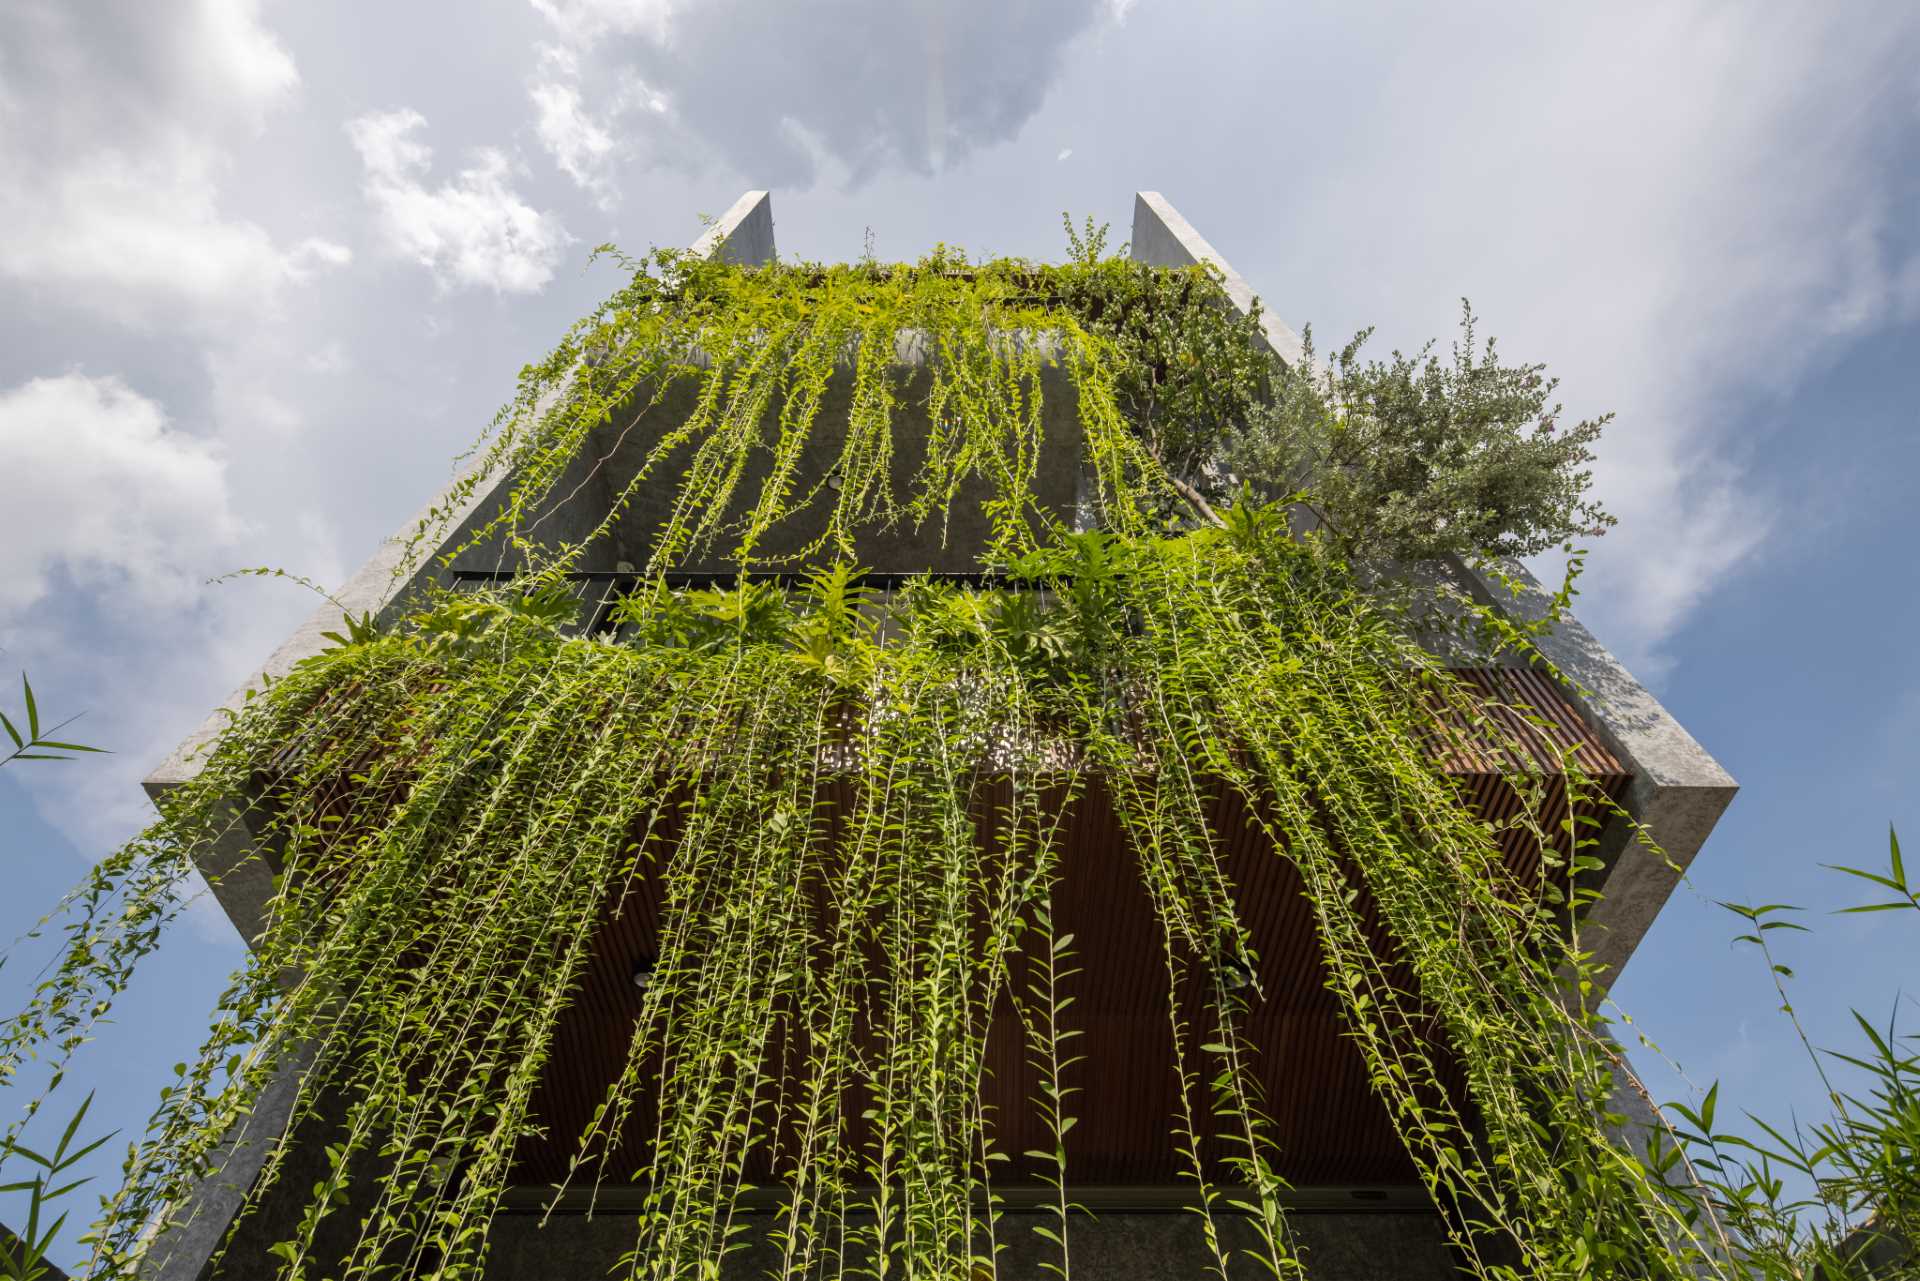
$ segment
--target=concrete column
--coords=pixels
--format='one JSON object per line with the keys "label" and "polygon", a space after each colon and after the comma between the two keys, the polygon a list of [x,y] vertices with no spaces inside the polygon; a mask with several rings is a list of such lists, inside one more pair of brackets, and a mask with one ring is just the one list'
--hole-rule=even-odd
{"label": "concrete column", "polygon": [[[1738,789],[1737,783],[1578,619],[1567,613],[1534,643],[1538,649],[1572,684],[1567,696],[1633,776],[1623,803],[1628,815],[1660,845],[1660,855],[1639,846],[1633,826],[1615,819],[1601,832],[1595,854],[1606,862],[1597,886],[1602,895],[1581,920],[1581,943],[1607,970],[1599,980],[1603,991],[1616,979]],[[1534,622],[1547,618],[1552,598],[1524,566],[1510,561],[1504,567],[1521,589],[1517,597],[1488,574],[1460,565],[1476,596],[1517,621]]]}
{"label": "concrete column", "polygon": [[[308,1065],[304,1056],[297,1056],[277,1070],[262,1091],[251,1114],[240,1123],[224,1145],[219,1168],[202,1181],[172,1219],[163,1233],[151,1244],[138,1272],[143,1281],[197,1281],[221,1244],[276,1141],[284,1131],[291,1117],[301,1079]],[[244,1266],[234,1271],[236,1276],[245,1274]]]}

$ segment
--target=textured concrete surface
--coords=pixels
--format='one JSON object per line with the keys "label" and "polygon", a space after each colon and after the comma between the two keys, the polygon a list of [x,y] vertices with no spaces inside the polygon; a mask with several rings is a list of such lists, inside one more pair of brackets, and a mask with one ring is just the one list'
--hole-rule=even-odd
{"label": "textured concrete surface", "polygon": [[[1289,1221],[1313,1281],[1444,1281],[1457,1273],[1438,1217],[1414,1189],[1367,1190],[1381,1200],[1358,1202],[1351,1189],[1300,1189],[1289,1195]],[[1095,1188],[1078,1192],[1092,1212],[1072,1217],[1068,1234],[1074,1273],[1091,1281],[1185,1281],[1217,1276],[1199,1218],[1186,1208],[1186,1189],[1117,1189],[1111,1202]],[[490,1228],[486,1281],[591,1281],[611,1275],[634,1244],[637,1187],[612,1185],[601,1190],[599,1208],[591,1219],[577,1209],[585,1197],[575,1196],[542,1225],[546,1189],[514,1189]],[[170,1281],[251,1281],[274,1273],[271,1246],[294,1232],[312,1186],[328,1172],[323,1146],[340,1138],[341,1113],[323,1106],[318,1117],[303,1123],[279,1182],[240,1225],[217,1267],[178,1268],[162,1273]],[[998,1227],[998,1281],[1044,1281],[1057,1257],[1054,1246],[1033,1229],[1056,1227],[1051,1214],[1033,1209],[1015,1190]],[[314,1276],[335,1276],[357,1238],[359,1221],[370,1211],[378,1185],[378,1164],[362,1157],[350,1164],[352,1197],[321,1224],[311,1255]],[[716,1281],[757,1281],[778,1273],[779,1256],[770,1199],[762,1194],[737,1216],[739,1245]],[[1216,1217],[1223,1247],[1236,1255],[1226,1281],[1253,1281],[1270,1275],[1243,1255],[1260,1244],[1249,1220],[1224,1212]],[[856,1230],[872,1220],[857,1214],[849,1222]],[[183,1248],[179,1260],[208,1257]]]}
{"label": "textured concrete surface", "polygon": [[[1437,1217],[1428,1211],[1368,1213],[1296,1213],[1290,1217],[1295,1247],[1302,1252],[1311,1281],[1446,1281],[1458,1274]],[[1217,1274],[1198,1218],[1189,1211],[1101,1213],[1071,1219],[1068,1238],[1074,1275],[1094,1281],[1193,1281]],[[495,1218],[490,1233],[486,1281],[595,1281],[615,1273],[636,1238],[633,1218],[627,1214],[555,1215],[542,1226],[539,1212],[504,1212]],[[178,1274],[185,1281],[246,1281],[272,1273],[273,1261],[266,1249],[295,1223],[296,1207],[273,1205],[244,1224],[216,1270]],[[1058,1261],[1057,1248],[1033,1229],[1057,1227],[1051,1216],[1021,1210],[1004,1214],[998,1228],[997,1281],[1041,1281],[1055,1275],[1045,1266]],[[739,1247],[721,1271],[720,1281],[756,1281],[778,1273],[779,1247],[769,1234],[776,1221],[766,1212],[739,1215]],[[1238,1215],[1216,1216],[1223,1247],[1233,1253],[1227,1281],[1252,1281],[1271,1275],[1245,1255],[1260,1245],[1251,1223]],[[335,1275],[339,1257],[350,1248],[363,1207],[357,1200],[323,1225],[313,1260],[320,1275]],[[287,1169],[289,1187],[325,1173],[316,1162]]]}
{"label": "textured concrete surface", "polygon": [[772,207],[769,193],[765,191],[749,191],[744,194],[689,247],[694,256],[716,255],[720,260],[739,266],[761,266],[775,261],[776,253]]}
{"label": "textured concrete surface", "polygon": [[[891,528],[860,531],[854,541],[854,560],[864,568],[903,573],[925,571],[960,572],[975,571],[990,528],[981,506],[994,492],[989,482],[976,476],[960,487],[946,515],[916,525],[904,519]],[[844,446],[844,431],[852,403],[852,370],[844,366],[828,381],[816,425],[796,468],[794,498],[815,494],[811,506],[782,522],[761,544],[762,555],[776,556],[805,548],[826,530],[826,511],[837,495],[830,487]],[[637,472],[662,429],[685,420],[698,388],[682,381],[650,404],[647,389],[636,400],[647,407],[640,415],[616,414],[591,447],[601,458],[593,473],[596,492],[581,495],[589,510],[605,511]],[[1073,521],[1081,437],[1075,390],[1065,370],[1049,366],[1040,377],[1043,444],[1033,487],[1035,496],[1055,520]],[[924,462],[928,427],[925,406],[930,380],[919,349],[903,341],[894,372],[899,403],[890,481],[896,498],[908,494]],[[687,448],[650,473],[617,525],[614,540],[618,559],[646,566],[679,489],[674,481],[692,452]],[[769,473],[771,456],[763,450],[750,461],[728,520],[744,516]],[[728,569],[736,539],[722,536],[706,552],[690,557],[681,567],[688,570]],[[770,407],[762,427],[763,440],[777,437],[779,405]]]}
{"label": "textured concrete surface", "polygon": [[[1132,259],[1156,266],[1183,266],[1209,263],[1221,273],[1227,294],[1235,307],[1244,314],[1250,310],[1256,297],[1250,285],[1159,192],[1140,192],[1135,195],[1130,251]],[[1303,339],[1263,304],[1260,319],[1271,351],[1290,366],[1305,357]]]}
{"label": "textured concrete surface", "polygon": [[[1659,844],[1660,854],[1640,846],[1631,826],[1616,819],[1603,830],[1595,853],[1607,863],[1597,885],[1603,896],[1583,920],[1583,943],[1608,968],[1603,987],[1615,980],[1738,789],[1734,780],[1577,618],[1567,615],[1536,643],[1539,649],[1574,685],[1568,696],[1614,753],[1634,775],[1624,803],[1627,811]],[[1524,567],[1512,562],[1504,568],[1523,588],[1517,597],[1488,576],[1466,567],[1479,596],[1517,620],[1533,622],[1546,617],[1551,597]]]}
{"label": "textured concrete surface", "polygon": [[[1313,1281],[1442,1281],[1457,1274],[1440,1220],[1416,1188],[1306,1188],[1288,1193],[1289,1221]],[[598,1210],[591,1219],[581,1212],[588,1189],[578,1187],[543,1226],[547,1189],[512,1189],[490,1229],[487,1281],[593,1281],[611,1274],[634,1243],[638,1188],[620,1183],[600,1190]],[[1185,1188],[1078,1189],[1091,1214],[1070,1219],[1069,1240],[1075,1274],[1090,1281],[1180,1281],[1218,1275]],[[301,1124],[279,1180],[240,1224],[216,1268],[206,1265],[239,1196],[230,1182],[208,1195],[205,1215],[179,1236],[165,1265],[147,1273],[171,1281],[255,1281],[276,1271],[271,1246],[294,1233],[312,1188],[329,1170],[324,1148],[344,1136],[344,1111],[325,1101]],[[998,1281],[1043,1281],[1058,1255],[1034,1227],[1055,1227],[1051,1214],[1033,1208],[1038,1189],[1012,1189],[998,1229]],[[349,1163],[351,1197],[320,1224],[310,1256],[314,1276],[336,1276],[378,1194],[381,1163],[364,1155]],[[739,1216],[739,1246],[716,1281],[760,1281],[778,1261],[771,1196],[758,1193]],[[1259,1246],[1253,1226],[1242,1216],[1224,1212],[1216,1217],[1224,1249],[1240,1255]],[[1226,1281],[1254,1281],[1266,1271],[1242,1256],[1235,1259]],[[263,1108],[262,1135],[286,1125],[287,1108]],[[855,1215],[855,1228],[872,1220]]]}
{"label": "textured concrete surface", "polygon": [[[155,1241],[140,1271],[143,1281],[194,1281],[203,1274],[207,1261],[220,1246],[265,1161],[272,1144],[284,1130],[291,1116],[304,1059],[276,1073],[257,1100],[253,1111],[226,1140],[223,1162],[217,1172],[199,1183],[189,1201],[180,1210],[173,1226]],[[324,1171],[324,1160],[317,1145],[306,1157],[313,1169],[302,1169],[294,1161],[295,1173],[305,1174],[308,1189]],[[252,1265],[254,1275],[272,1274],[264,1254]],[[286,1228],[288,1220],[282,1215],[276,1226]]]}
{"label": "textured concrete surface", "polygon": [[[1312,1281],[1440,1281],[1457,1275],[1436,1216],[1429,1213],[1306,1213],[1292,1216],[1297,1246],[1303,1250]],[[1071,1219],[1068,1238],[1074,1275],[1100,1281],[1187,1281],[1216,1275],[1198,1217],[1188,1212],[1107,1213]],[[501,1215],[493,1230],[487,1281],[571,1281],[603,1277],[632,1243],[632,1227],[629,1219],[554,1218],[541,1230],[537,1215]],[[1054,1275],[1043,1265],[1058,1262],[1057,1248],[1032,1228],[1055,1226],[1049,1215],[1007,1213],[998,1230],[997,1281],[1040,1281]],[[777,1273],[778,1254],[764,1236],[764,1216],[747,1217],[746,1244],[723,1272],[724,1281],[745,1281]],[[1257,1238],[1247,1220],[1227,1214],[1217,1218],[1224,1246],[1239,1253],[1257,1247]],[[1230,1267],[1230,1281],[1247,1281],[1270,1274],[1241,1256]]]}

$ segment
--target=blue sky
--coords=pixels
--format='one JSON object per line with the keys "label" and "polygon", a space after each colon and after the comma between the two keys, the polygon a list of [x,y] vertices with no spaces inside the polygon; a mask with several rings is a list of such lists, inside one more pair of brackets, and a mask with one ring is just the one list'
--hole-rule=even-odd
{"label": "blue sky", "polygon": [[[1622,525],[1595,547],[1580,610],[1744,788],[1623,977],[1616,994],[1689,1076],[1768,1116],[1817,1109],[1818,1095],[1755,959],[1728,947],[1735,923],[1710,900],[1800,902],[1818,930],[1790,941],[1800,1004],[1817,1043],[1847,1044],[1849,1005],[1881,1014],[1920,985],[1920,947],[1888,917],[1820,917],[1854,893],[1819,862],[1878,863],[1890,821],[1920,836],[1911,481],[1920,460],[1920,11],[1909,5],[1626,4],[1586,13],[1522,5],[1388,6],[1092,0],[1070,2],[553,0],[490,7],[177,0],[115,15],[49,0],[21,0],[0,22],[0,656],[114,757],[0,773],[1,936],[10,937],[148,813],[137,779],[265,656],[312,602],[283,583],[204,584],[223,570],[270,563],[336,583],[432,492],[531,359],[614,282],[584,263],[593,244],[683,244],[747,187],[772,187],[781,250],[805,258],[914,257],[942,240],[979,251],[1058,257],[1061,210],[1111,219],[1123,239],[1134,189],[1163,190],[1287,321],[1335,341],[1370,323],[1381,351],[1448,337],[1464,294],[1512,357],[1547,361],[1573,414],[1617,411],[1596,481]],[[69,1089],[97,1083],[112,1124],[134,1127],[196,1035],[239,946],[211,909],[192,912]]]}

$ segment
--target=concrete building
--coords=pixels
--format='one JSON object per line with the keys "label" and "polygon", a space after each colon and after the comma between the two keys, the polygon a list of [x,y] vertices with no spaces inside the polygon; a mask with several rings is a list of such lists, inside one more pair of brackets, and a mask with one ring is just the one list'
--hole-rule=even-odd
{"label": "concrete building", "polygon": [[[1247,842],[1228,856],[1245,900],[1265,904],[1253,927],[1262,957],[1275,958],[1272,1009],[1255,1033],[1290,1084],[1274,1105],[1278,1143],[1293,1156],[1294,1215],[1315,1276],[1328,1281],[1445,1277],[1453,1270],[1440,1228],[1308,962],[1288,962],[1312,930],[1280,865]],[[1482,674],[1550,712],[1562,740],[1663,846],[1666,861],[1638,851],[1628,823],[1610,822],[1601,835],[1603,900],[1587,923],[1603,960],[1619,973],[1733,794],[1735,783],[1588,630],[1568,618],[1549,631],[1539,647],[1582,692],[1572,696],[1524,667]],[[1083,1165],[1075,1197],[1099,1215],[1075,1236],[1075,1261],[1088,1277],[1146,1278],[1198,1276],[1202,1268],[1200,1235],[1164,1143],[1169,1096],[1165,1048],[1144,1048],[1165,1017],[1117,1008],[1081,1051],[1103,1069],[1087,1087],[1083,1122],[1104,1134],[1099,1152]],[[596,1218],[561,1213],[540,1229],[537,1212],[563,1154],[557,1149],[525,1159],[525,1194],[513,1194],[495,1225],[489,1276],[514,1281],[603,1276],[631,1243],[618,1192],[602,1192]],[[203,1185],[187,1222],[154,1244],[149,1275],[181,1281],[201,1276],[292,1102],[290,1077],[271,1090],[219,1174]],[[609,1069],[592,1020],[620,1015],[593,996],[561,1031],[542,1106],[556,1133],[578,1124]],[[511,565],[479,554],[444,569],[432,554],[409,576],[395,576],[409,524],[338,593],[347,608],[392,618],[423,585],[511,572]],[[1234,306],[1250,308],[1252,289],[1166,199],[1145,191],[1133,203],[1132,256],[1157,265],[1211,264],[1221,271]],[[1127,966],[1147,938],[1144,906],[1087,890],[1072,928],[1116,995],[1127,987]],[[259,934],[273,869],[244,859],[239,839],[198,853],[222,906],[244,938]],[[771,201],[765,192],[748,192],[692,248],[744,265],[771,262],[775,249]],[[1048,392],[1050,466],[1042,464],[1041,498],[1060,512],[1078,503],[1078,428],[1064,376]],[[896,573],[973,569],[965,517],[944,545],[899,533],[862,547],[862,563]],[[661,512],[644,499],[582,569],[600,592],[645,556]],[[1068,838],[1066,883],[1095,887],[1113,882],[1098,871],[1124,842],[1111,814],[1094,807]],[[291,1190],[270,1200],[235,1236],[222,1276],[250,1277],[269,1271],[261,1258],[305,1193]],[[1517,599],[1460,562],[1432,567],[1471,595],[1521,618],[1545,617],[1548,600],[1535,583]],[[606,493],[636,461],[612,448],[605,466],[579,478],[579,510],[552,523],[556,540],[606,511]],[[461,497],[444,548],[452,548],[499,509],[511,477],[491,474]],[[280,673],[321,648],[340,611],[330,604],[300,627],[248,683]],[[216,715],[147,779],[157,797],[193,775],[198,750],[224,723]],[[610,994],[627,987],[629,956],[646,945],[638,936],[608,939],[603,972],[588,977]],[[1039,1238],[1018,1229],[1007,1232],[1002,1277],[1039,1276],[1038,1260],[1021,1257]],[[1268,346],[1284,362],[1302,359],[1300,338],[1278,321],[1269,297],[1261,312]],[[1493,775],[1467,780],[1474,795],[1491,800],[1502,783]],[[1223,811],[1218,831],[1247,831],[1247,823]],[[828,436],[836,409],[835,388],[819,418]],[[284,1190],[310,1187],[296,1169],[281,1181]]]}

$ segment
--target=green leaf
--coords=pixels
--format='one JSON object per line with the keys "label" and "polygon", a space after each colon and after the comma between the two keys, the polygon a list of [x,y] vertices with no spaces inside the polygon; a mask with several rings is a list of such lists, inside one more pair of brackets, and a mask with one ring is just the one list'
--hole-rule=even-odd
{"label": "green leaf", "polygon": [[37,741],[40,733],[39,718],[36,701],[33,692],[24,672],[22,678],[26,710],[28,719],[28,731],[29,737]]}
{"label": "green leaf", "polygon": [[62,1156],[83,1122],[94,1098],[94,1092],[89,1091],[78,1107],[65,1128],[55,1150],[56,1160]]}
{"label": "green leaf", "polygon": [[1904,892],[1906,887],[1901,881],[1859,869],[1838,865],[1823,865],[1822,866],[1857,878],[1866,880],[1886,888]]}
{"label": "green leaf", "polygon": [[24,1157],[31,1163],[50,1170],[53,1168],[53,1162],[46,1157],[18,1142],[12,1142],[8,1146],[10,1152]]}

